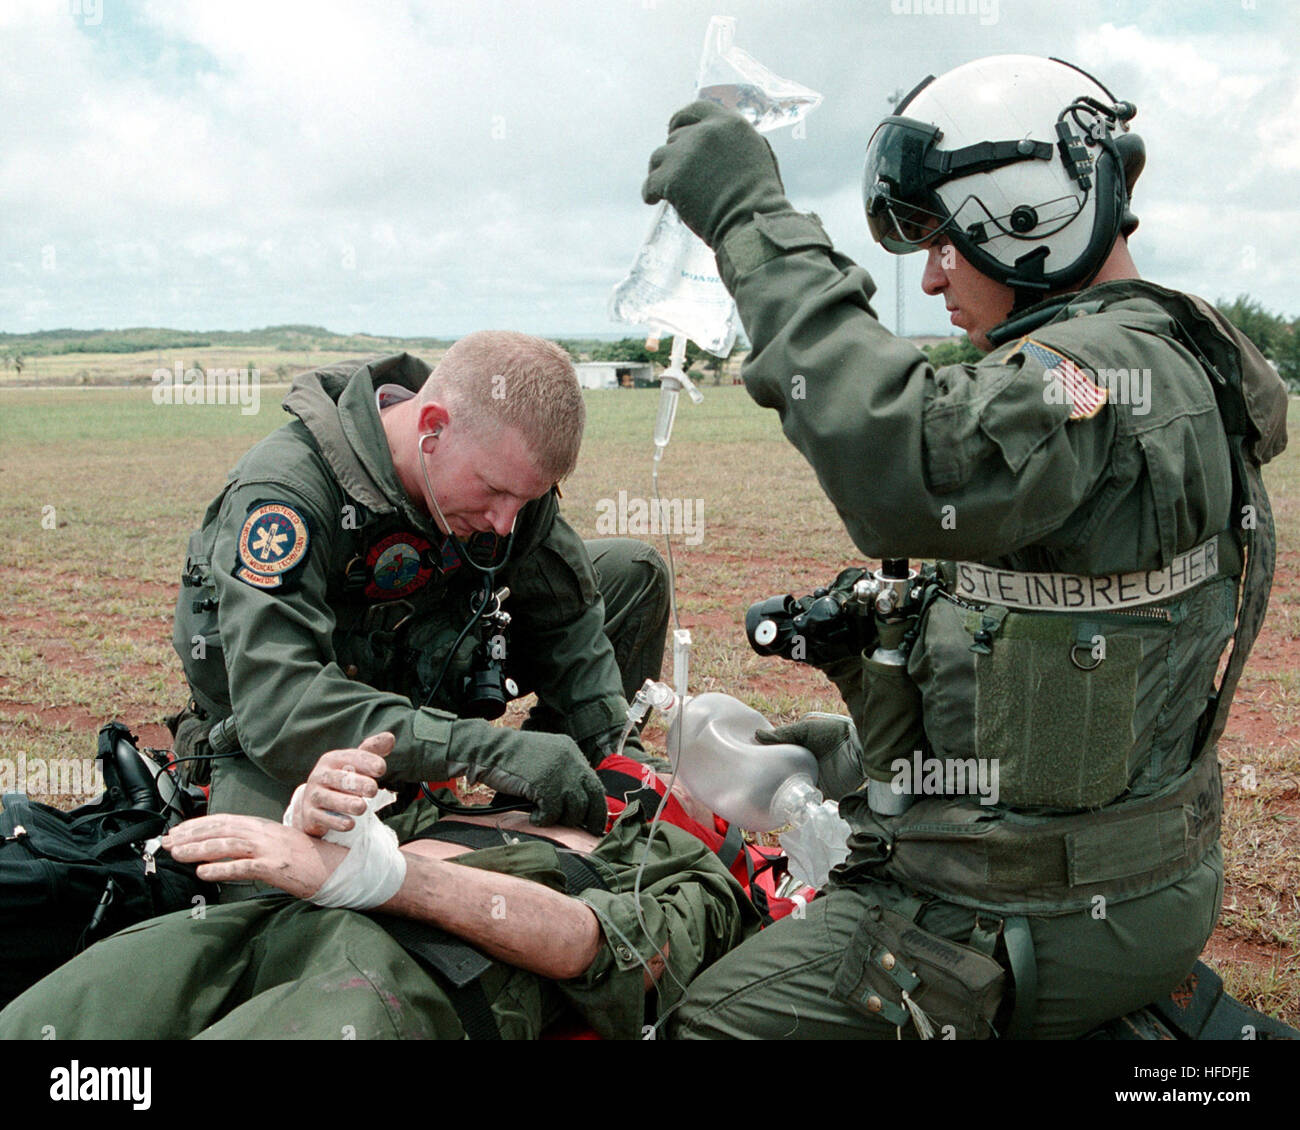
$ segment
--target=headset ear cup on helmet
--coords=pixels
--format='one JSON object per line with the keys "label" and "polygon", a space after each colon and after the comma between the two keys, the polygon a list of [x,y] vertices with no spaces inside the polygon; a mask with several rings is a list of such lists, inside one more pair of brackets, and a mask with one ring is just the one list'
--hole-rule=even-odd
{"label": "headset ear cup on helmet", "polygon": [[1146,157],[1145,145],[1141,137],[1130,132],[1120,134],[1114,139],[1115,147],[1121,158],[1124,170],[1125,200],[1121,222],[1122,233],[1127,237],[1138,227],[1139,221],[1131,209],[1131,203],[1134,185],[1144,168]]}
{"label": "headset ear cup on helmet", "polygon": [[[1100,253],[1103,259],[1120,234],[1125,216],[1130,214],[1128,210],[1128,197],[1123,158],[1112,141],[1101,147],[1095,162],[1098,196],[1094,229],[1097,237],[1104,238],[1106,242],[1105,248]],[[1081,283],[1086,284],[1096,272],[1094,268]]]}

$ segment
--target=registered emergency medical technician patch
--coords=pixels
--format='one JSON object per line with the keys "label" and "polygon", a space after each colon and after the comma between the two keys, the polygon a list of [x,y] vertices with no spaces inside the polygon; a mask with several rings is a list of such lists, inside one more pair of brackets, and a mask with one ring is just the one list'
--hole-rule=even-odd
{"label": "registered emergency medical technician patch", "polygon": [[407,596],[425,585],[434,572],[429,557],[430,543],[415,533],[402,531],[391,534],[372,545],[366,554],[367,580],[364,591],[371,600],[396,599]]}
{"label": "registered emergency medical technician patch", "polygon": [[1094,417],[1108,400],[1108,390],[1094,383],[1088,372],[1057,351],[1034,341],[1026,340],[1019,344],[1016,351],[1022,353],[1041,364],[1045,370],[1043,377],[1045,384],[1044,394],[1048,403],[1067,403],[1072,406],[1068,418],[1074,420]]}
{"label": "registered emergency medical technician patch", "polygon": [[257,504],[250,511],[240,532],[237,548],[238,561],[233,575],[251,586],[266,589],[275,589],[283,586],[288,575],[305,560],[309,543],[309,534],[306,521],[293,507],[283,503],[272,502]]}

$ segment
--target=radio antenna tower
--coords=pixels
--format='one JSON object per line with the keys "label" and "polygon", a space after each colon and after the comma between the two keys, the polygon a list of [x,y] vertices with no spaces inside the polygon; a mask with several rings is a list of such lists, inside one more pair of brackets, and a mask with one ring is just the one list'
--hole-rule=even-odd
{"label": "radio antenna tower", "polygon": [[[895,335],[901,338],[904,334],[904,256],[895,255],[896,271],[896,314]],[[904,92],[901,88],[897,88],[895,92],[886,99],[892,107],[896,107],[903,100]]]}

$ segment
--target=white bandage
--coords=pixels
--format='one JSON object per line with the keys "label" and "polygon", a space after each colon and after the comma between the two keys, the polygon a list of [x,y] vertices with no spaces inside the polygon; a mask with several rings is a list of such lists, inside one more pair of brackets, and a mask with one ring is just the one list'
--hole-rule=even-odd
{"label": "white bandage", "polygon": [[[396,800],[396,793],[381,788],[374,797],[367,799],[366,813],[354,819],[354,827],[348,831],[327,830],[324,839],[348,848],[347,854],[310,900],[320,906],[363,910],[384,904],[398,892],[405,877],[407,861],[399,848],[396,833],[378,819],[377,812]],[[282,820],[285,825],[292,826],[305,786],[298,786]]]}

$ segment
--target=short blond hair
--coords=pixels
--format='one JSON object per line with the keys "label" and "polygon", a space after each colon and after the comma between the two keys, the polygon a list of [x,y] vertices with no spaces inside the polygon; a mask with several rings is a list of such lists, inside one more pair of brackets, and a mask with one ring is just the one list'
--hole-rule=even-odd
{"label": "short blond hair", "polygon": [[460,340],[448,350],[426,382],[420,394],[422,402],[439,401],[476,436],[491,438],[504,427],[514,428],[521,435],[540,473],[555,483],[569,475],[575,467],[585,423],[585,407],[574,367],[568,352],[553,342],[513,331],[479,331]]}

